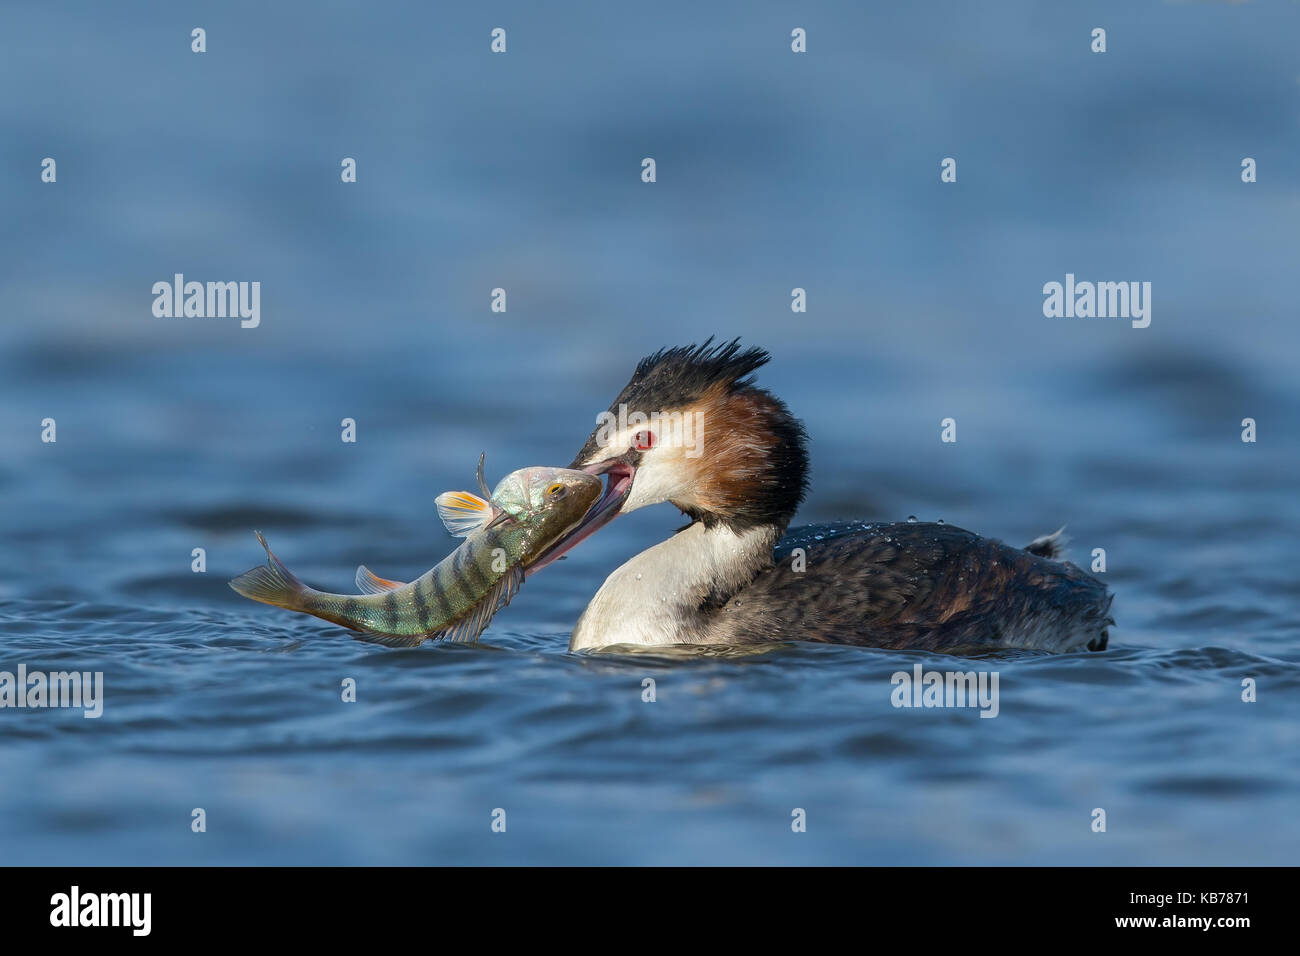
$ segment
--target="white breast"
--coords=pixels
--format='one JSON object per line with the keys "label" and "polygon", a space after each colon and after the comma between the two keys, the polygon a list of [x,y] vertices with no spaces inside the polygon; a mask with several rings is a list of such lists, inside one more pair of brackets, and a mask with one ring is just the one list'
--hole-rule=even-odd
{"label": "white breast", "polygon": [[696,609],[715,588],[734,589],[750,579],[755,568],[770,561],[776,531],[769,527],[755,528],[738,534],[722,526],[709,529],[699,522],[633,558],[609,575],[579,620],[571,638],[570,651],[620,644],[661,645],[705,642],[709,636],[701,629]]}

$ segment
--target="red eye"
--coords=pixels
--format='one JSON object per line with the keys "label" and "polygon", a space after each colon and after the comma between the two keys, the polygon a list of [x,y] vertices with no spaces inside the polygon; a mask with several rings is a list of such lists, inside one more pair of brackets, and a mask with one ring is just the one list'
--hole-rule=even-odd
{"label": "red eye", "polygon": [[634,437],[634,446],[636,450],[643,451],[649,450],[654,447],[655,441],[655,436],[651,431],[643,430],[636,433]]}

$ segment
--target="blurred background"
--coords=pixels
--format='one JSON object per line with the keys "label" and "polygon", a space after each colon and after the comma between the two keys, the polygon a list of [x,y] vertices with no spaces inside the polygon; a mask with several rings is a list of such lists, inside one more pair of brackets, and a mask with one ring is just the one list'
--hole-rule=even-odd
{"label": "blurred background", "polygon": [[[701,4],[58,3],[0,10],[0,154],[5,304],[0,347],[0,668],[104,670],[105,714],[0,711],[0,857],[9,862],[1244,863],[1294,861],[1297,769],[1297,416],[1300,10],[1295,3]],[[478,646],[395,652],[354,644],[342,630],[242,601],[224,581],[261,560],[254,527],[307,582],[343,591],[359,562],[394,578],[419,574],[453,548],[432,508],[439,491],[470,487],[480,450],[491,481],[525,464],[567,464],[644,353],[738,334],[774,354],[758,379],[787,401],[812,435],[813,487],[799,520],[938,518],[1018,544],[1066,524],[1079,565],[1104,547],[1118,622],[1107,655],[1002,659],[1002,716],[892,710],[889,674],[947,658],[839,648],[787,648],[746,660],[570,657],[566,636],[605,574],[682,523],[668,506],[622,518],[527,586]],[[151,287],[179,272],[189,280],[261,282],[261,326],[244,330],[237,319],[155,318]],[[1077,279],[1152,283],[1152,321],[1044,318],[1042,286]],[[507,836],[488,832],[493,807],[516,814]],[[1112,808],[1108,834],[1088,830],[1096,806]],[[343,676],[359,679],[358,704],[338,702]],[[209,833],[189,832],[191,808],[209,808]],[[790,833],[791,807],[809,810],[809,833]],[[1259,680],[1259,702],[1240,702],[1241,678]],[[642,677],[659,680],[659,702],[641,703]],[[957,419],[957,444],[938,441],[942,418]],[[943,158],[957,159],[958,182],[939,182]],[[791,313],[792,288],[807,289],[807,314]],[[1090,52],[1092,28],[1107,29],[1107,53]],[[357,183],[339,181],[343,157],[357,160]],[[494,27],[507,30],[507,53],[489,52]],[[807,54],[790,52],[793,28],[807,30]],[[1258,162],[1258,183],[1241,182],[1242,158]],[[340,442],[341,419],[357,421],[357,443]],[[40,181],[42,158],[57,160],[57,183]],[[206,29],[207,53],[191,53],[192,28]],[[657,183],[641,182],[642,158],[657,160]],[[194,547],[207,549],[207,573],[190,571]],[[1258,421],[1258,442],[1240,441],[1245,417]],[[57,443],[40,442],[45,417],[57,420]]]}

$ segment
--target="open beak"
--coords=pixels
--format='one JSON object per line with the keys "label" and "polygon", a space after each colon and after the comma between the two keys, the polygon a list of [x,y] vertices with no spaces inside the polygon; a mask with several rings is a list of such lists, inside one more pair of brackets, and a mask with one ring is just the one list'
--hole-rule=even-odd
{"label": "open beak", "polygon": [[563,556],[578,544],[617,516],[631,489],[636,468],[624,455],[591,465],[571,466],[590,474],[607,476],[605,490],[574,529],[550,547],[526,569],[526,575],[530,575]]}

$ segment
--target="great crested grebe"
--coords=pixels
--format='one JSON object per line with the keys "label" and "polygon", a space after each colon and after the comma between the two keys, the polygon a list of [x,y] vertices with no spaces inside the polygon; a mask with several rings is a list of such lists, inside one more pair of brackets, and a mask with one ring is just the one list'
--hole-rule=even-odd
{"label": "great crested grebe", "polygon": [[771,358],[767,352],[731,341],[714,347],[711,339],[699,346],[664,349],[644,359],[569,467],[608,477],[606,490],[580,525],[532,566],[536,572],[623,512],[666,501],[681,509],[692,521],[670,538],[631,559],[609,575],[575,626],[570,650],[616,645],[743,644],[790,640],[965,652],[1002,648],[1024,648],[1056,652],[1102,650],[1107,646],[1111,596],[1102,582],[1062,559],[1057,535],[1044,536],[1022,550],[947,524],[916,522],[866,524],[861,522],[803,526],[782,537],[807,490],[806,432],[780,399],[753,384],[752,373]]}

